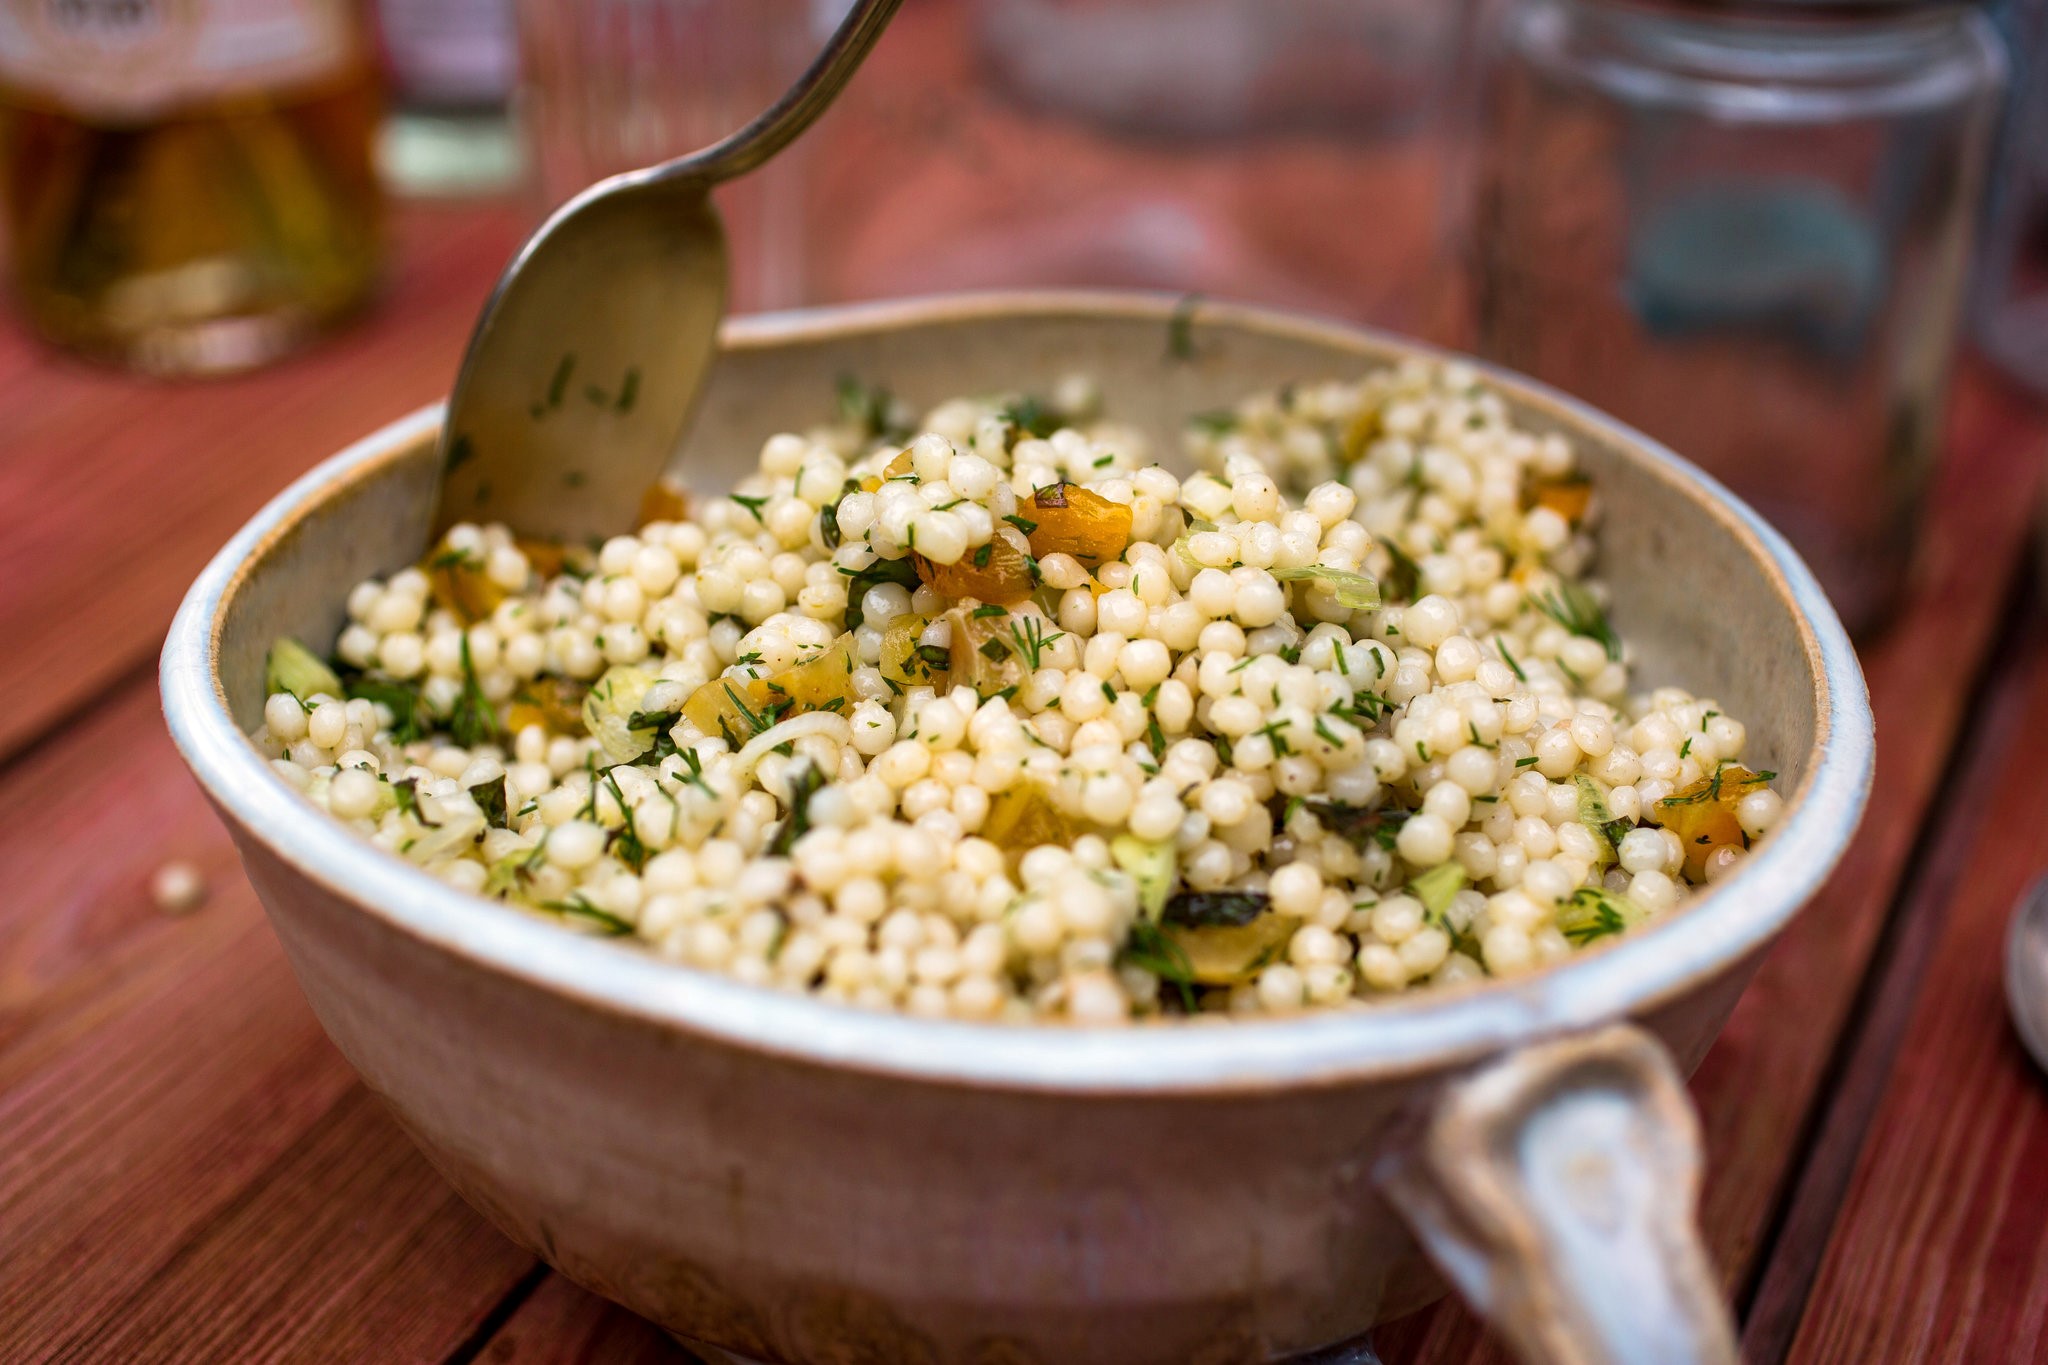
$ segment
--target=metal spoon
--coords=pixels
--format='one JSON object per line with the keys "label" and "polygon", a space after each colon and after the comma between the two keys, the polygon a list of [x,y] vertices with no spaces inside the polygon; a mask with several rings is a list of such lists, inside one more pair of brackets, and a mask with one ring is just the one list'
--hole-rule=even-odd
{"label": "metal spoon", "polygon": [[454,390],[441,440],[444,474],[434,528],[436,536],[457,521],[502,521],[529,535],[570,539],[613,534],[631,526],[641,499],[671,457],[708,370],[725,304],[728,265],[723,227],[709,196],[712,186],[756,168],[790,143],[826,108],[858,67],[900,4],[900,0],[858,0],[812,65],[776,104],[746,127],[704,151],[598,182],[557,210],[522,248],[498,283],[473,332]]}
{"label": "metal spoon", "polygon": [[2019,901],[2009,927],[2006,948],[2005,974],[2009,1008],[2020,1036],[2038,1064],[2048,1069],[2048,876],[2042,877]]}

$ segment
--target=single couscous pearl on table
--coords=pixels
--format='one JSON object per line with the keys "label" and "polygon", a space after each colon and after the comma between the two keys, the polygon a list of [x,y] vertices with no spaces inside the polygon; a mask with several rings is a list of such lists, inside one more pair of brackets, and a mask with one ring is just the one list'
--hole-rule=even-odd
{"label": "single couscous pearl on table", "polygon": [[169,916],[187,914],[203,903],[206,895],[206,886],[202,875],[192,863],[180,860],[173,860],[160,865],[152,876],[150,884],[151,896],[158,909]]}

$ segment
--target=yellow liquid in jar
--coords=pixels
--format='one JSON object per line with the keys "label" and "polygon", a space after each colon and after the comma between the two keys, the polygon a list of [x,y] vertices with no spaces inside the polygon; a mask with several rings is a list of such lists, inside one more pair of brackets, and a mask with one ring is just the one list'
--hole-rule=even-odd
{"label": "yellow liquid in jar", "polygon": [[382,103],[372,68],[360,62],[314,86],[283,92],[238,92],[177,109],[142,123],[97,119],[55,107],[47,99],[0,85],[0,205],[5,209],[14,305],[44,338],[95,357],[154,374],[201,374],[244,370],[294,348],[363,302],[376,280],[383,253],[382,200],[371,155]]}

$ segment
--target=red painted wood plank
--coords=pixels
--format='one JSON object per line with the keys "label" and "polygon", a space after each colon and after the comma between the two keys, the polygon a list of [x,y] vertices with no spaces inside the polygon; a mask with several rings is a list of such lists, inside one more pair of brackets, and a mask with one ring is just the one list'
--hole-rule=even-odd
{"label": "red painted wood plank", "polygon": [[486,1358],[494,1365],[702,1365],[696,1356],[682,1348],[652,1324],[553,1273],[491,1339]]}
{"label": "red painted wood plank", "polygon": [[[0,782],[0,866],[7,869],[8,895],[0,900],[0,1091],[6,1090],[112,1011],[123,1010],[252,926],[254,906],[226,899],[182,919],[165,916],[152,903],[146,886],[158,862],[172,856],[192,862],[210,882],[240,877],[229,840],[162,734],[153,688],[138,677],[67,732],[14,765]],[[82,780],[97,766],[106,781]]]}
{"label": "red painted wood plank", "polygon": [[101,1319],[70,1348],[86,1359],[114,1360],[439,1362],[471,1335],[510,1287],[535,1264],[465,1205],[418,1153],[374,1097],[358,1084],[137,1292]]}
{"label": "red painted wood plank", "polygon": [[[1791,1168],[1799,1135],[1820,1100],[1819,1088],[1923,822],[1942,796],[1974,671],[1999,643],[1994,636],[2005,587],[2020,562],[2043,464],[2044,426],[2039,412],[1979,368],[1968,368],[1958,386],[1949,428],[1948,457],[1930,510],[1928,529],[1909,595],[1889,630],[1862,650],[1877,719],[1879,796],[1840,871],[1773,950],[1690,1087],[1704,1119],[1707,1162],[1700,1217],[1707,1242],[1732,1293],[1755,1274],[1765,1234],[1796,1173]],[[1509,1360],[1458,1305],[1447,1302],[1385,1329],[1380,1348],[1389,1363]]]}
{"label": "red painted wood plank", "polygon": [[2009,1026],[2002,990],[2002,942],[2015,899],[2045,870],[2042,834],[2048,831],[2048,725],[2048,628],[2037,622],[1996,703],[1984,750],[1992,757],[1985,780],[1953,793],[1946,804],[1968,849],[1953,896],[1918,908],[1937,929],[1923,972],[1900,972],[1894,988],[1918,999],[1789,1357],[1795,1365],[1854,1360],[1898,1362],[2015,1362],[2048,1359],[2048,1090]]}
{"label": "red painted wood plank", "polygon": [[[268,1359],[298,1354],[298,1343],[357,1343],[356,1359],[388,1359],[382,1344],[420,1343],[419,1359],[436,1359],[471,1331],[531,1262],[456,1201],[390,1122],[364,1108],[359,1085],[312,1019],[220,829],[160,729],[153,677],[136,677],[77,726],[45,743],[0,778],[0,865],[9,871],[9,894],[0,900],[0,1298],[0,1360],[230,1358],[221,1341],[277,1342]],[[173,920],[150,903],[149,874],[172,855],[206,867],[213,891],[202,909]],[[271,1265],[293,1268],[304,1282],[270,1283]]]}

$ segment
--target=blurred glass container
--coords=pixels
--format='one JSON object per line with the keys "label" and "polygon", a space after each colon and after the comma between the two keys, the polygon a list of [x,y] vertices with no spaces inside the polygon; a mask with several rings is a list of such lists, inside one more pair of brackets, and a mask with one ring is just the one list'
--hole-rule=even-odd
{"label": "blurred glass container", "polygon": [[444,110],[501,110],[510,96],[517,73],[518,52],[511,0],[377,0],[381,44],[394,103],[399,107]]}
{"label": "blurred glass container", "polygon": [[1513,0],[1490,83],[1475,240],[1479,346],[1485,355],[1546,380],[1648,431],[1723,479],[1794,540],[1852,629],[1867,630],[1883,618],[1909,568],[1919,505],[1933,467],[1976,208],[2005,66],[1991,27],[1971,5],[1768,0],[1750,5],[1631,5],[1617,0]]}
{"label": "blurred glass container", "polygon": [[[773,103],[811,60],[850,0],[517,0],[522,76],[517,103],[534,189],[543,209],[550,210],[597,180],[705,147],[743,126]],[[806,138],[756,172],[718,188],[714,194],[727,230],[731,272],[729,305],[735,312],[791,307],[808,301],[805,220]]]}
{"label": "blurred glass container", "polygon": [[44,338],[107,361],[158,374],[216,373],[249,368],[290,351],[364,302],[377,280],[383,257],[382,199],[370,157],[383,100],[361,12],[348,0],[39,0],[0,4],[0,182],[14,303]]}
{"label": "blurred glass container", "polygon": [[1420,268],[1444,253],[1441,211],[1470,197],[1444,193],[1449,160],[1438,137],[1469,6],[1466,0],[969,0],[966,4],[907,5],[862,81],[849,90],[842,130],[818,176],[831,187],[820,199],[844,205],[820,292],[834,298],[1030,286],[1125,287],[1214,294],[1422,329],[1436,279]]}
{"label": "blurred glass container", "polygon": [[508,105],[517,78],[518,52],[512,0],[376,0],[381,54],[393,109],[383,131],[378,162],[386,180],[398,193],[420,197],[500,193],[517,187],[521,166],[517,141],[508,118]]}
{"label": "blurred glass container", "polygon": [[1459,23],[1461,6],[1430,0],[983,0],[978,9],[981,51],[994,74],[1021,98],[1141,134],[1225,137],[1264,127],[1341,125],[1354,132],[1399,133],[1415,126],[1432,106]]}
{"label": "blurred glass container", "polygon": [[1999,145],[1973,299],[1975,330],[1980,344],[2008,373],[2048,397],[2048,0],[2017,0],[2001,9],[1999,17],[2013,60],[2013,88]]}

